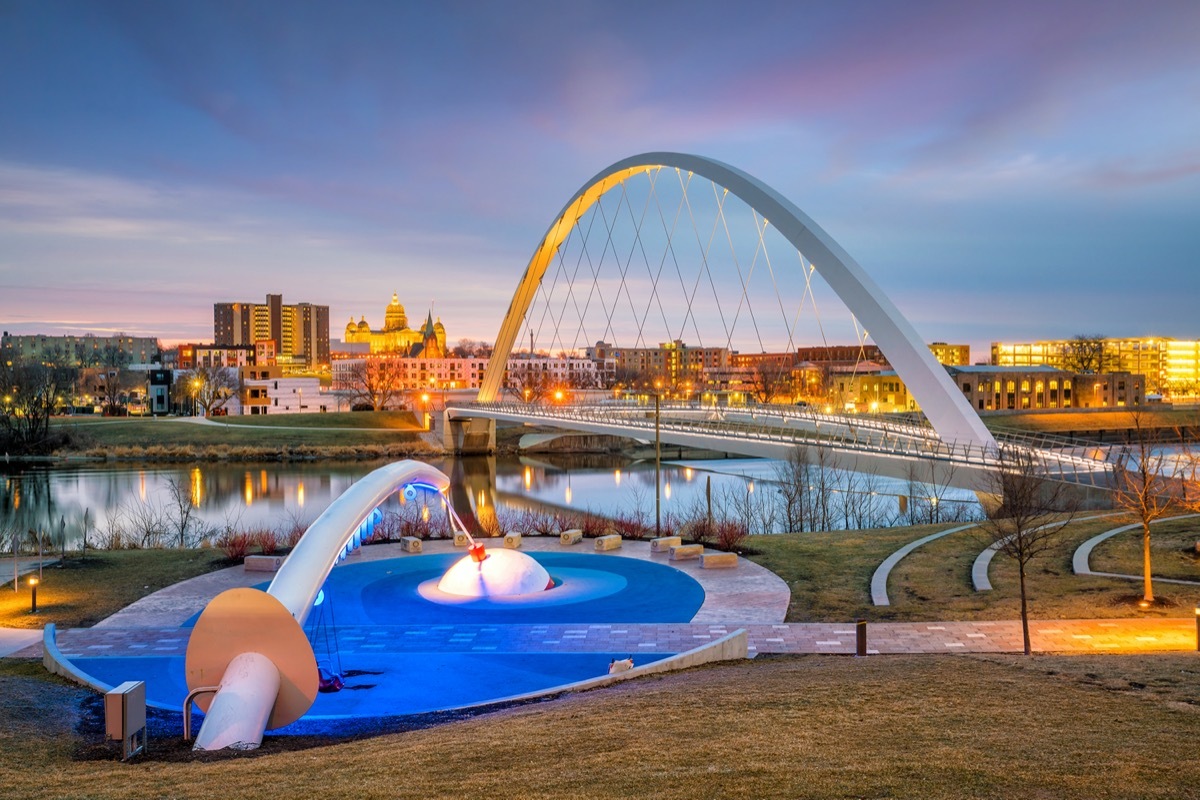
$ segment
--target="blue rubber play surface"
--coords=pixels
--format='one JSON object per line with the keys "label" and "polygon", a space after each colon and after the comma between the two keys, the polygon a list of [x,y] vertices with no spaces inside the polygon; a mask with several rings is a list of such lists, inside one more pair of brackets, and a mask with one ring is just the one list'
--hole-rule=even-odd
{"label": "blue rubber play surface", "polygon": [[[319,664],[340,662],[346,683],[342,691],[320,694],[305,718],[291,728],[302,733],[304,720],[381,718],[453,709],[548,689],[606,674],[610,660],[635,655],[639,665],[663,659],[674,653],[554,652],[541,646],[544,635],[527,636],[494,649],[487,644],[487,632],[504,625],[689,622],[703,603],[704,590],[688,575],[671,567],[629,558],[571,553],[530,553],[545,566],[557,585],[551,590],[514,598],[470,599],[449,596],[436,590],[437,580],[463,553],[403,557],[345,565],[334,570],[324,588],[324,601],[310,616],[308,628]],[[178,710],[187,691],[182,656],[102,656],[74,658],[72,664],[102,682],[112,685],[128,680],[145,680],[148,702],[160,708]],[[478,646],[438,647],[446,636],[424,636],[423,625],[433,634],[452,629]]]}

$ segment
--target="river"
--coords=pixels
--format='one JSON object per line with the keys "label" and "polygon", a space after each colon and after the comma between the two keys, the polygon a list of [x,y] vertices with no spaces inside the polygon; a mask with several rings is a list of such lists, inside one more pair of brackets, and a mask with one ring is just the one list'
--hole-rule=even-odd
{"label": "river", "polygon": [[[179,515],[181,506],[193,516],[195,529],[284,529],[310,523],[351,484],[379,463],[318,461],[260,464],[209,463],[158,465],[85,463],[21,468],[0,472],[0,548],[9,549],[12,533],[25,538],[30,530],[48,531],[56,546],[75,546],[82,540],[85,512],[90,519],[89,541],[95,544],[120,525],[137,527],[156,515],[161,519]],[[529,508],[597,513],[605,517],[639,516],[653,525],[655,506],[654,461],[633,461],[616,455],[510,456],[429,460],[451,477],[457,510],[498,509],[502,522]],[[780,515],[769,510],[783,501],[778,480],[786,466],[768,459],[724,459],[663,462],[660,516],[673,521],[705,511],[711,496],[715,514],[749,519],[752,532],[783,531]],[[834,507],[828,527],[874,527],[896,521],[905,503],[897,497],[912,493],[903,483],[874,477],[867,482],[841,474],[827,483],[827,493],[871,497],[870,525],[855,525]],[[971,493],[952,491],[938,497],[944,503],[973,504]]]}

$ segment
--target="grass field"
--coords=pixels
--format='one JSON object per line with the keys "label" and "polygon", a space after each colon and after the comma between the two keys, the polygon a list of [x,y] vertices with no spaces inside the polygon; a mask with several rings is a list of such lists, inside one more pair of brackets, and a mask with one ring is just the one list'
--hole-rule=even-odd
{"label": "grass field", "polygon": [[18,628],[40,628],[49,623],[55,623],[61,628],[90,626],[140,598],[185,579],[227,566],[220,551],[208,549],[202,550],[151,549],[147,550],[91,551],[83,558],[74,553],[58,564],[46,566],[38,589],[39,614],[30,614],[30,591],[24,578],[18,591],[12,591],[11,573],[0,578],[7,581],[0,589],[0,626]]}
{"label": "grass field", "polygon": [[142,455],[159,458],[218,455],[222,457],[256,459],[282,448],[312,457],[346,457],[352,448],[367,448],[387,454],[388,448],[428,451],[411,412],[357,412],[340,414],[315,414],[220,418],[208,424],[187,418],[55,418],[54,429],[70,434],[69,451],[77,454],[131,458]]}
{"label": "grass field", "polygon": [[[792,594],[787,621],[844,621],[859,618],[882,621],[909,621],[1015,619],[1020,615],[1016,563],[997,554],[989,572],[993,591],[974,592],[970,573],[975,557],[989,544],[979,531],[963,531],[926,544],[901,561],[892,572],[888,586],[890,607],[871,606],[870,581],[877,566],[899,547],[935,531],[953,528],[956,524],[861,531],[793,534],[751,537],[748,545],[759,553],[748,557],[775,572],[789,584]],[[1032,563],[1029,575],[1030,616],[1044,618],[1109,618],[1144,614],[1173,617],[1189,614],[1200,601],[1200,586],[1156,584],[1156,596],[1161,605],[1142,613],[1135,604],[1141,596],[1141,582],[1073,575],[1070,560],[1077,546],[1092,536],[1132,521],[1127,516],[1100,519],[1075,521],[1063,534],[1058,550]],[[1200,561],[1193,546],[1200,540],[1200,519],[1161,523],[1152,528],[1152,557],[1155,575],[1200,581]],[[1141,575],[1140,531],[1132,531],[1106,540],[1093,553],[1093,570]]]}
{"label": "grass field", "polygon": [[265,798],[325,796],[367,798],[513,797],[518,798],[852,798],[1178,798],[1200,798],[1200,762],[1193,753],[1200,726],[1195,698],[1200,687],[1200,662],[1189,654],[1168,656],[1052,657],[773,657],[667,674],[419,729],[319,746],[269,737],[258,754],[192,757],[177,735],[151,740],[149,757],[121,765],[106,746],[87,691],[64,685],[29,664],[0,661],[0,785],[7,797],[70,798]]}

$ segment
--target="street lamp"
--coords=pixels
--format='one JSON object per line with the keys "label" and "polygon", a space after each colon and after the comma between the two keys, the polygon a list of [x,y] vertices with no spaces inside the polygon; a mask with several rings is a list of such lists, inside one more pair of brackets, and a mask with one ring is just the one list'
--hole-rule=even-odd
{"label": "street lamp", "polygon": [[28,580],[28,583],[31,588],[31,613],[37,613],[37,587],[40,580],[36,577],[31,576]]}
{"label": "street lamp", "polygon": [[661,450],[660,427],[660,395],[658,390],[660,383],[656,381],[656,389],[654,393],[655,411],[655,468],[656,486],[655,497],[656,505],[655,532],[656,537],[661,537]]}
{"label": "street lamp", "polygon": [[201,386],[201,380],[198,378],[192,380],[192,396],[193,404],[191,416],[197,416],[197,407],[198,393]]}
{"label": "street lamp", "polygon": [[423,421],[423,429],[427,431],[430,429],[430,424],[431,417],[427,410],[428,404],[431,396],[427,393],[422,393],[421,397]]}

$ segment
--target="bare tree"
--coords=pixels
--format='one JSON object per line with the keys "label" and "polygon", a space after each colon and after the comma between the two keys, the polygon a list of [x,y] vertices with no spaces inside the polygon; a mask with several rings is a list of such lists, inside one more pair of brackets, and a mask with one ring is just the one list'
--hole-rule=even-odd
{"label": "bare tree", "polygon": [[1033,450],[1011,446],[1001,446],[996,452],[996,465],[981,489],[993,498],[979,527],[994,549],[1016,561],[1019,574],[1020,608],[1025,656],[1031,654],[1028,614],[1027,572],[1031,561],[1057,548],[1062,531],[1072,520],[1077,509],[1077,500],[1066,483],[1052,480],[1045,474],[1041,460]]}
{"label": "bare tree", "polygon": [[120,414],[122,396],[135,384],[126,369],[131,361],[131,356],[118,346],[108,345],[92,354],[93,363],[100,369],[98,392],[103,400],[103,413],[108,416]]}
{"label": "bare tree", "polygon": [[768,404],[780,397],[791,397],[793,387],[791,365],[785,361],[773,359],[763,359],[755,365],[749,376],[749,392],[760,404]]}
{"label": "bare tree", "polygon": [[178,477],[174,477],[168,480],[168,503],[164,514],[165,522],[170,524],[177,539],[179,548],[188,547],[192,542],[192,534],[199,521],[194,515],[195,509],[193,498],[191,483]]}
{"label": "bare tree", "polygon": [[522,400],[528,403],[536,403],[547,395],[551,390],[550,373],[537,369],[533,364],[519,366],[510,372],[509,380],[510,386]]}
{"label": "bare tree", "polygon": [[50,434],[50,419],[61,404],[63,393],[69,391],[74,382],[75,370],[52,363],[8,362],[0,358],[0,448],[17,453],[40,453],[53,449],[55,443]]}
{"label": "bare tree", "polygon": [[192,398],[199,407],[203,409],[206,416],[225,405],[228,400],[236,394],[239,387],[239,380],[235,369],[217,365],[197,366],[191,371],[182,373],[176,380],[176,386],[181,387],[186,397]]}
{"label": "bare tree", "polygon": [[1064,369],[1078,373],[1099,373],[1104,371],[1105,363],[1105,338],[1099,334],[1081,334],[1075,336],[1065,347],[1063,353],[1063,365]]}
{"label": "bare tree", "polygon": [[352,408],[356,405],[370,405],[373,411],[379,411],[393,404],[403,396],[403,378],[400,366],[396,361],[390,358],[372,358],[363,360],[349,370],[348,390],[350,395]]}
{"label": "bare tree", "polygon": [[1173,512],[1187,507],[1189,496],[1194,505],[1196,497],[1195,489],[1189,490],[1189,484],[1194,485],[1178,467],[1177,463],[1169,460],[1153,447],[1154,435],[1148,424],[1146,412],[1134,409],[1130,414],[1132,425],[1129,444],[1118,454],[1114,466],[1114,506],[1132,513],[1141,524],[1143,551],[1143,600],[1148,603],[1154,602],[1151,567],[1151,523]]}

